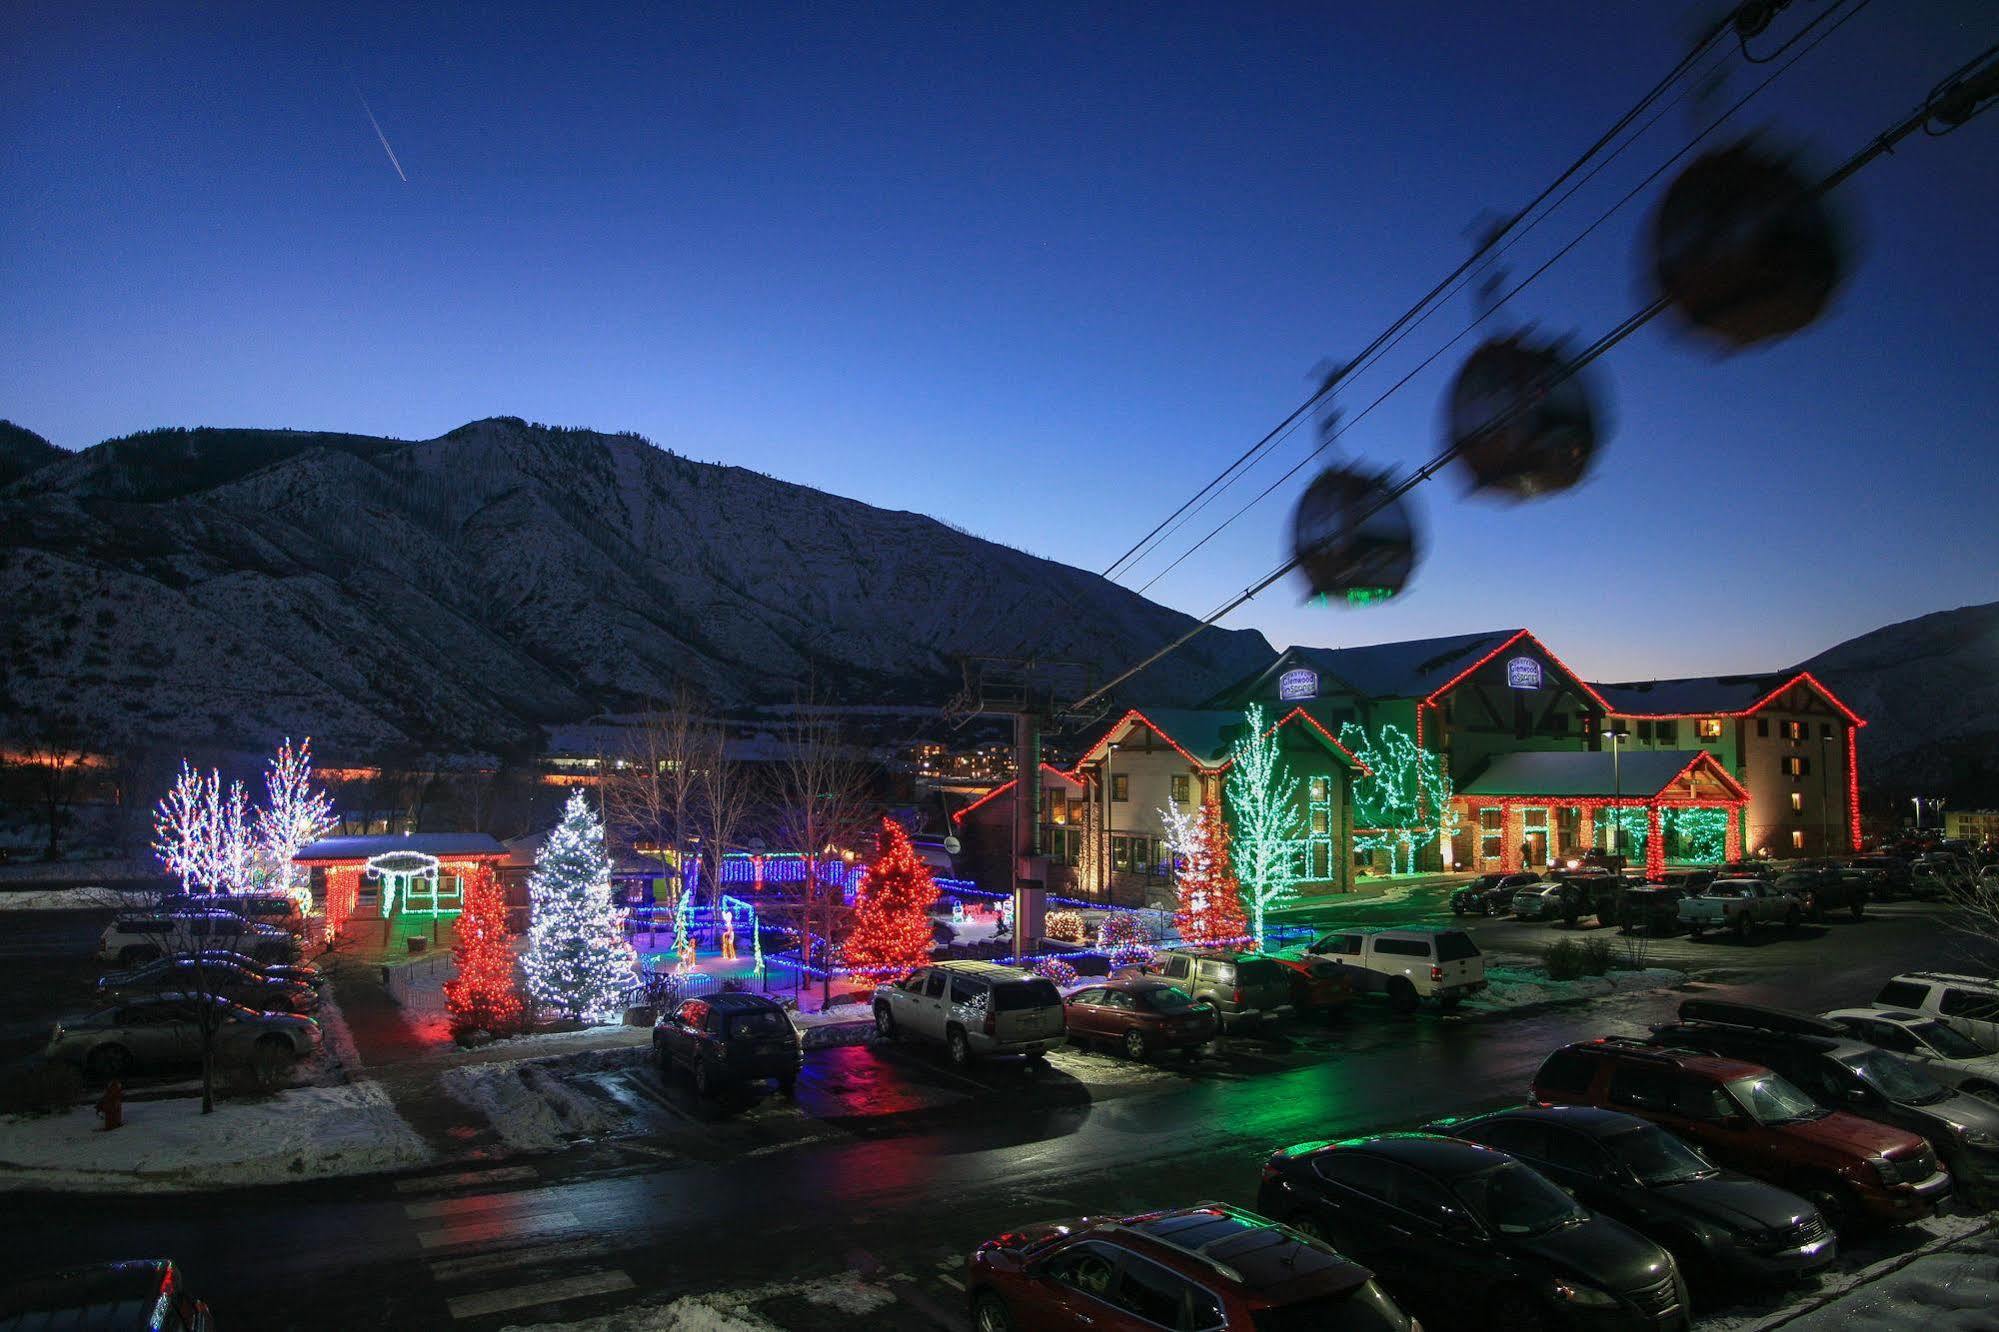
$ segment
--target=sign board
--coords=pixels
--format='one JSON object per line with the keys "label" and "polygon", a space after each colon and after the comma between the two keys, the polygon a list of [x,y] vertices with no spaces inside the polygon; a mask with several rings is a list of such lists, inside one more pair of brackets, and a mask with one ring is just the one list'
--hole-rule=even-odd
{"label": "sign board", "polygon": [[961,842],[956,836],[947,836],[942,843],[943,850],[949,855],[956,856],[961,850]]}
{"label": "sign board", "polygon": [[1509,687],[1522,690],[1537,690],[1543,687],[1543,671],[1539,661],[1531,657],[1521,656],[1509,659],[1506,664],[1506,674]]}
{"label": "sign board", "polygon": [[1319,690],[1319,677],[1315,671],[1301,668],[1287,671],[1280,675],[1278,683],[1278,700],[1283,701],[1296,701],[1317,698]]}

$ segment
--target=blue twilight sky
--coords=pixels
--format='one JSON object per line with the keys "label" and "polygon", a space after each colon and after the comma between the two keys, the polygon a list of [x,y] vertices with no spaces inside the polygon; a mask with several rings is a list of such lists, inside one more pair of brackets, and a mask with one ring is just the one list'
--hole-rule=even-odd
{"label": "blue twilight sky", "polygon": [[[1463,256],[1475,218],[1519,205],[1675,61],[1697,25],[1694,8],[1668,3],[1023,6],[30,4],[14,0],[0,17],[0,412],[70,448],[158,425],[295,426],[426,438],[489,414],[642,433],[663,446],[942,519],[1052,558],[1099,570],[1305,395],[1315,362],[1353,351]],[[1999,113],[1944,139],[1916,138],[1840,192],[1866,246],[1830,317],[1781,345],[1724,361],[1658,322],[1605,361],[1619,428],[1590,485],[1528,508],[1466,503],[1450,478],[1422,488],[1429,557],[1403,601],[1363,612],[1309,608],[1286,583],[1231,618],[1285,642],[1339,645],[1526,623],[1582,671],[1609,678],[1779,667],[1883,622],[1999,596],[1999,257]],[[1768,129],[1830,163],[1858,147],[1999,35],[1999,7],[1984,0],[1874,0],[1731,122]],[[1662,178],[1515,301],[1520,317],[1592,338],[1638,305],[1637,237]],[[1200,614],[1276,564],[1304,472],[1149,593]],[[1693,101],[1681,103],[1508,257],[1523,277],[1689,137]],[[1469,338],[1347,435],[1352,454],[1407,468],[1437,448],[1440,395]],[[1344,398],[1354,411],[1465,325],[1472,301],[1459,296]],[[1305,431],[1209,513],[1230,511],[1309,448]],[[1834,1],[1798,0],[1757,47],[1766,50]],[[1715,111],[1775,68],[1734,61]],[[409,178],[399,179],[363,111],[364,94]]]}

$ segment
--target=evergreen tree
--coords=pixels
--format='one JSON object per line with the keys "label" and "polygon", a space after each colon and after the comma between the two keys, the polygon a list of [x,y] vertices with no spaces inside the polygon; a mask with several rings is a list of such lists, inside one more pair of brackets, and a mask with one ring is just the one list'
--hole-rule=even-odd
{"label": "evergreen tree", "polygon": [[876,858],[867,868],[843,951],[848,968],[882,982],[898,979],[929,961],[933,937],[928,911],[938,895],[929,866],[916,855],[906,830],[894,819],[882,819]]}
{"label": "evergreen tree", "polygon": [[523,1008],[514,979],[515,958],[509,946],[506,895],[489,865],[481,863],[474,868],[464,884],[462,912],[457,920],[453,954],[457,969],[456,977],[444,982],[443,990],[455,1029],[505,1032],[520,1024]]}
{"label": "evergreen tree", "polygon": [[1176,879],[1178,906],[1175,913],[1175,926],[1183,942],[1196,946],[1234,944],[1249,934],[1229,850],[1229,832],[1218,802],[1212,798],[1205,801],[1196,815],[1179,817],[1185,841],[1175,852],[1181,860]]}
{"label": "evergreen tree", "polygon": [[580,789],[572,792],[559,825],[551,832],[540,853],[529,883],[531,914],[528,949],[524,960],[530,991],[539,1006],[594,1022],[616,1016],[635,975],[635,957],[615,915],[603,826]]}

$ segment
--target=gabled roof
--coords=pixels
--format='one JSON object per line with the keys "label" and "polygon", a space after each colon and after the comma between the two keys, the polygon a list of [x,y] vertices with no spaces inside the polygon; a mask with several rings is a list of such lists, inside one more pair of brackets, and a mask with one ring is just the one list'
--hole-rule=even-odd
{"label": "gabled roof", "polygon": [[[1130,709],[1107,729],[1078,758],[1071,773],[1100,757],[1107,742],[1135,721],[1147,725],[1193,765],[1207,771],[1222,771],[1230,765],[1232,748],[1244,736],[1246,717],[1241,709]],[[1305,725],[1315,738],[1358,770],[1366,770],[1357,758],[1302,707],[1272,717],[1270,731],[1297,721]]]}
{"label": "gabled roof", "polygon": [[1625,716],[1678,717],[1746,716],[1758,711],[1795,684],[1804,683],[1815,689],[1855,725],[1866,724],[1810,672],[1795,671],[1594,685],[1616,714]]}
{"label": "gabled roof", "polygon": [[324,838],[301,849],[293,860],[300,863],[331,861],[363,860],[392,852],[414,852],[444,859],[503,859],[508,851],[496,838],[484,833],[413,833],[404,835],[342,836]]}
{"label": "gabled roof", "polygon": [[1517,628],[1343,648],[1292,646],[1251,684],[1283,667],[1302,666],[1318,671],[1322,679],[1333,679],[1369,698],[1424,697],[1525,631]]}
{"label": "gabled roof", "polygon": [[1607,751],[1528,751],[1495,755],[1482,772],[1457,792],[1463,796],[1566,798],[1645,801],[1661,796],[1682,777],[1696,770],[1719,780],[1733,800],[1748,800],[1748,793],[1707,750],[1634,750],[1615,756]]}
{"label": "gabled roof", "polygon": [[[1014,780],[1009,780],[986,792],[960,809],[950,814],[949,819],[955,826],[974,810],[1011,790],[1015,784]],[[1041,766],[1043,774],[1044,787],[1051,778],[1059,785],[1075,789],[1082,789],[1081,780],[1045,761]]]}

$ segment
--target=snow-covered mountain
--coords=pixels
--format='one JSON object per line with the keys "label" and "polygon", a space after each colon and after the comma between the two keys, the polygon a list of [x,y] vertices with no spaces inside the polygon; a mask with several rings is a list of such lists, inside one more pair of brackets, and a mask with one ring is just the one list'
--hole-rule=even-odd
{"label": "snow-covered mountain", "polygon": [[1999,801],[1999,602],[1934,613],[1874,630],[1840,644],[1802,663],[1870,722],[1860,733],[1862,774],[1870,784],[1926,794],[1948,794],[1956,804]]}
{"label": "snow-covered mountain", "polygon": [[[988,542],[916,513],[887,511],[746,470],[681,458],[632,435],[554,429],[499,417],[418,442],[339,434],[254,430],[159,430],[48,458],[29,431],[6,454],[22,464],[0,491],[0,713],[13,721],[68,715],[99,743],[254,747],[281,733],[314,734],[323,753],[361,756],[385,746],[495,750],[532,745],[540,726],[663,697],[684,680],[726,705],[790,701],[808,684],[828,701],[940,704],[958,684],[961,654],[1032,654],[1089,664],[1102,679],[1191,625],[1192,620],[1090,573]],[[1268,662],[1272,650],[1255,630],[1212,631],[1131,684],[1129,698],[1191,703]]]}

